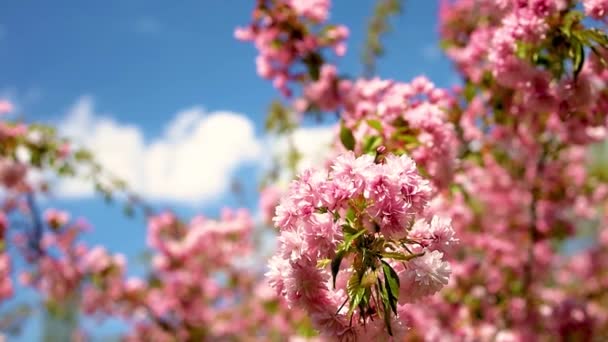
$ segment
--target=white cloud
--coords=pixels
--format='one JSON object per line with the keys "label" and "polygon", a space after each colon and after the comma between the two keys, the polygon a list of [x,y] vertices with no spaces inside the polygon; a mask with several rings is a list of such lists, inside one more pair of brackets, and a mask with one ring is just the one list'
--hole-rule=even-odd
{"label": "white cloud", "polygon": [[[296,148],[300,156],[300,158],[296,166],[296,172],[300,173],[306,169],[313,167],[318,168],[324,167],[327,160],[330,156],[332,144],[335,140],[336,132],[336,126],[305,127],[299,127],[292,133],[290,137],[270,137],[266,143],[269,147],[268,149],[276,159],[277,156],[283,165],[287,164],[286,158],[290,147],[289,138]],[[293,175],[283,167],[282,172],[279,176],[279,181],[284,185],[291,180]]]}
{"label": "white cloud", "polygon": [[[73,106],[59,125],[61,132],[92,150],[97,160],[109,171],[125,180],[139,194],[148,199],[165,199],[187,203],[198,203],[216,198],[228,189],[233,172],[242,164],[258,160],[261,154],[261,146],[255,135],[253,123],[243,115],[225,111],[207,113],[200,107],[194,107],[178,112],[160,137],[146,142],[140,128],[136,126],[117,122],[107,115],[95,113],[92,98],[83,96]],[[58,183],[57,195],[69,197],[80,197],[92,195],[93,191],[91,185],[83,181],[65,180]]]}
{"label": "white cloud", "polygon": [[331,153],[330,149],[335,137],[335,126],[324,126],[322,127],[303,127],[296,129],[292,136],[293,142],[301,156],[297,166],[298,172],[301,172],[310,167],[322,167]]}

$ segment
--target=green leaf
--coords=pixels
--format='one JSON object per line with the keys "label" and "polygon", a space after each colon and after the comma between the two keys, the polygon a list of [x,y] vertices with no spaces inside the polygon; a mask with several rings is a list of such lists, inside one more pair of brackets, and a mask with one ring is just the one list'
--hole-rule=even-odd
{"label": "green leaf", "polygon": [[350,129],[349,130],[346,126],[342,125],[340,131],[340,139],[342,143],[345,148],[352,151],[354,149],[356,142],[354,137]]}
{"label": "green leaf", "polygon": [[350,245],[352,242],[353,241],[362,235],[366,232],[366,229],[362,229],[353,234],[354,235],[346,234],[345,233],[344,239],[344,243],[345,243],[347,248],[351,246]]}
{"label": "green leaf", "polygon": [[318,268],[322,269],[329,265],[330,264],[332,260],[330,259],[320,259],[319,261],[318,259],[317,266]]}
{"label": "green leaf", "polygon": [[382,260],[383,271],[384,273],[385,278],[388,282],[388,289],[390,289],[393,293],[398,294],[399,292],[400,285],[400,281],[398,276],[396,272],[386,261]]}
{"label": "green leaf", "polygon": [[318,207],[320,208],[316,208],[315,212],[323,214],[328,212],[328,209],[325,207]]}
{"label": "green leaf", "polygon": [[592,40],[596,42],[598,44],[604,47],[608,46],[608,36],[602,31],[596,28],[592,28],[592,29],[585,30],[580,32],[580,37],[584,38],[586,40]]}
{"label": "green leaf", "polygon": [[349,315],[352,313],[356,306],[358,306],[362,299],[363,295],[365,292],[365,288],[361,287],[361,273],[357,270],[355,270],[349,279],[347,286],[347,293],[349,297]]}
{"label": "green leaf", "polygon": [[387,288],[386,288],[378,277],[378,284],[380,295],[381,300],[383,305],[383,318],[388,332],[390,336],[393,336],[392,332],[391,321],[391,308],[389,296],[387,292]]}
{"label": "green leaf", "polygon": [[333,216],[334,222],[338,221],[340,218],[340,213],[339,215],[338,211],[334,211],[333,214]]}
{"label": "green leaf", "polygon": [[408,261],[421,256],[424,255],[424,252],[420,253],[410,254],[407,255],[402,253],[394,252],[382,252],[382,257],[395,260],[404,261]]}
{"label": "green leaf", "polygon": [[390,336],[393,336],[391,324],[391,313],[390,309],[385,302],[384,304],[383,302],[384,310],[384,319],[387,330]]}
{"label": "green leaf", "polygon": [[303,62],[307,66],[308,73],[313,80],[318,80],[320,75],[320,67],[324,62],[323,57],[317,52],[313,52],[304,57]]}
{"label": "green leaf", "polygon": [[572,28],[575,24],[583,20],[584,16],[583,12],[577,11],[569,11],[564,17],[563,22],[563,26],[561,30],[567,37],[571,37]]}
{"label": "green leaf", "polygon": [[347,293],[350,297],[354,296],[361,283],[361,276],[357,270],[355,270],[349,279],[348,283],[347,284]]}
{"label": "green leaf", "polygon": [[356,219],[356,214],[354,210],[350,207],[349,207],[345,215],[345,218],[348,223],[352,225],[354,225],[355,217]]}
{"label": "green leaf", "polygon": [[273,49],[278,50],[282,45],[282,44],[281,40],[277,39],[275,39],[271,41],[270,45]]}
{"label": "green leaf", "polygon": [[377,120],[371,119],[366,121],[368,125],[376,130],[380,133],[383,133],[383,128],[381,122]]}
{"label": "green leaf", "polygon": [[82,149],[80,149],[74,153],[74,158],[78,161],[88,161],[92,160],[92,155],[89,151]]}
{"label": "green leaf", "polygon": [[397,274],[391,266],[386,262],[382,259],[382,264],[385,282],[386,291],[388,295],[389,304],[395,314],[397,314],[397,303],[399,294],[400,282]]}
{"label": "green leaf", "polygon": [[399,134],[394,137],[394,138],[398,140],[402,141],[406,143],[418,144],[419,142],[416,136],[415,135],[407,134]]}
{"label": "green leaf", "polygon": [[361,287],[365,288],[369,288],[373,286],[376,282],[377,276],[376,272],[369,268],[361,278],[360,283]]}
{"label": "green leaf", "polygon": [[354,310],[364,299],[364,297],[366,293],[366,288],[362,287],[357,287],[356,291],[355,291],[353,296],[350,297],[349,310],[348,315],[352,314]]}
{"label": "green leaf", "polygon": [[468,102],[473,101],[471,100],[475,97],[477,90],[475,84],[470,81],[467,81],[463,90],[463,94],[465,98]]}
{"label": "green leaf", "polygon": [[353,235],[357,233],[358,231],[350,224],[352,223],[346,223],[341,226],[342,227],[344,236],[347,237],[350,235]]}
{"label": "green leaf", "polygon": [[584,48],[583,44],[579,41],[577,40],[573,40],[573,50],[574,48],[573,64],[574,78],[576,79],[582,69],[584,63],[585,55]]}
{"label": "green leaf", "polygon": [[62,176],[75,176],[75,171],[73,167],[71,165],[67,164],[62,164],[58,169],[58,174]]}
{"label": "green leaf", "polygon": [[528,48],[529,48],[528,44],[526,44],[522,42],[518,42],[517,44],[516,51],[516,55],[521,59],[526,59],[528,52]]}
{"label": "green leaf", "polygon": [[283,133],[287,133],[291,131],[295,128],[295,124],[294,120],[293,115],[281,102],[277,100],[273,100],[269,106],[268,113],[266,118],[265,127],[266,131],[270,132]]}
{"label": "green leaf", "polygon": [[382,138],[378,136],[366,136],[363,141],[363,152],[367,154],[372,153],[376,153],[376,149],[382,144]]}
{"label": "green leaf", "polygon": [[339,271],[342,260],[346,253],[346,251],[342,250],[341,250],[337,252],[336,256],[332,259],[331,263],[331,267],[332,277],[333,286],[335,289],[336,283],[336,278]]}

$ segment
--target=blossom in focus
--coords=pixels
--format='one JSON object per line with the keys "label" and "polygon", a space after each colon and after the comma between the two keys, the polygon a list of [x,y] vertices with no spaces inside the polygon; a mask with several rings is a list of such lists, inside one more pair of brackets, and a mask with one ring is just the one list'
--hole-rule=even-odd
{"label": "blossom in focus", "polygon": [[[267,276],[272,287],[293,307],[303,307],[312,315],[315,326],[322,335],[344,339],[352,337],[391,333],[396,338],[407,330],[398,328],[405,325],[389,308],[394,305],[395,314],[397,302],[403,304],[434,293],[447,284],[450,273],[450,265],[442,260],[443,254],[429,245],[423,248],[423,239],[437,235],[440,242],[437,247],[455,242],[449,220],[431,219],[431,224],[417,224],[418,237],[408,235],[416,220],[423,220],[429,197],[432,191],[430,183],[419,175],[414,161],[406,156],[386,155],[382,162],[378,162],[370,155],[355,157],[351,151],[336,157],[327,170],[306,170],[293,182],[277,208],[274,223],[280,230],[278,251],[270,261]],[[379,307],[368,301],[369,309],[355,303],[357,290],[364,296],[371,296],[371,286],[378,281],[378,286],[392,286],[395,292],[391,295],[376,294],[387,306]],[[331,260],[331,268],[325,265],[322,260]],[[401,292],[395,285],[401,282]],[[351,313],[358,319],[350,319]],[[380,319],[380,315],[386,316],[385,320]],[[408,269],[402,269],[404,263]]]}

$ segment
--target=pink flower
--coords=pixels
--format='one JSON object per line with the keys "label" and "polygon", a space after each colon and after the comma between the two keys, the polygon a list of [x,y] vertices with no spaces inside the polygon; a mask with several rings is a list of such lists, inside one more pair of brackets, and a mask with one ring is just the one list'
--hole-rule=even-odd
{"label": "pink flower", "polygon": [[398,272],[401,282],[400,302],[410,302],[435,293],[448,283],[451,271],[450,264],[442,260],[443,253],[436,251],[426,253],[422,256],[414,259],[406,265],[406,267],[400,272]]}
{"label": "pink flower", "polygon": [[330,0],[289,0],[289,3],[294,9],[298,15],[304,16],[314,21],[319,22],[323,22],[327,20],[328,16],[328,12],[330,4]]}
{"label": "pink flower", "polygon": [[338,84],[337,70],[334,65],[324,64],[321,69],[319,79],[306,85],[304,89],[304,96],[308,102],[314,103],[320,110],[327,111],[335,110],[340,103],[339,93],[337,88]]}
{"label": "pink flower", "polygon": [[64,211],[60,211],[52,208],[46,210],[44,214],[44,218],[48,225],[55,229],[59,228],[63,226],[68,222],[70,217],[68,213]]}
{"label": "pink flower", "polygon": [[254,36],[254,34],[249,27],[244,28],[238,27],[234,30],[234,35],[236,39],[244,41],[248,41],[253,40]]}
{"label": "pink flower", "polygon": [[[236,39],[253,42],[259,53],[255,60],[257,71],[262,78],[271,80],[274,86],[286,97],[290,97],[293,93],[288,84],[299,82],[314,82],[317,77],[315,72],[301,73],[301,67],[308,63],[311,55],[321,49],[328,48],[333,49],[336,55],[341,56],[346,52],[346,46],[345,41],[348,36],[348,29],[342,25],[332,26],[326,26],[321,29],[317,27],[327,21],[330,0],[283,0],[269,3],[259,2],[252,22],[249,26],[237,28],[234,33]],[[315,67],[323,68],[320,61],[314,61]],[[333,96],[327,94],[327,101]]]}
{"label": "pink flower", "polygon": [[105,248],[100,246],[97,246],[92,249],[85,255],[81,261],[81,269],[85,272],[99,273],[111,266],[112,262],[111,258],[108,254]]}
{"label": "pink flower", "polygon": [[274,186],[270,186],[263,189],[260,193],[259,206],[261,215],[264,222],[271,222],[272,218],[275,214],[275,209],[279,202],[282,192],[281,190]]}
{"label": "pink flower", "polygon": [[451,247],[458,243],[458,239],[455,237],[455,233],[452,227],[450,219],[437,216],[434,216],[429,224],[424,220],[420,220],[416,221],[408,235],[413,238],[415,238],[422,242],[424,246],[430,250],[437,250],[443,252],[449,251]]}
{"label": "pink flower", "polygon": [[60,158],[64,158],[68,157],[71,152],[71,146],[68,142],[61,144],[58,150],[58,153]]}
{"label": "pink flower", "polygon": [[6,231],[8,229],[9,223],[8,219],[5,213],[1,211],[0,212],[0,241],[3,241],[5,237]]}
{"label": "pink flower", "polygon": [[6,158],[0,157],[0,183],[8,188],[14,188],[23,183],[27,172],[27,167],[23,164],[10,160]]}
{"label": "pink flower", "polygon": [[7,100],[4,100],[0,99],[0,114],[4,114],[12,112],[14,109],[12,103]]}
{"label": "pink flower", "polygon": [[582,0],[583,4],[586,14],[596,19],[603,19],[608,13],[608,0]]}

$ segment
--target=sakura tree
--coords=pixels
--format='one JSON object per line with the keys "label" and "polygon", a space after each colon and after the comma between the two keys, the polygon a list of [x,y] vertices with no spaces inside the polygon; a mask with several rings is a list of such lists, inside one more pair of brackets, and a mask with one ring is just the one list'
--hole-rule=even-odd
{"label": "sakura tree", "polygon": [[[374,77],[350,79],[340,74],[330,48],[339,56],[343,54],[346,29],[327,23],[330,1],[258,1],[250,25],[235,32],[238,39],[252,41],[260,52],[256,62],[259,75],[271,81],[286,97],[293,110],[275,111],[272,127],[287,133],[303,114],[339,113],[340,121],[327,172],[331,186],[317,173],[305,174],[288,189],[276,212],[275,222],[281,231],[279,257],[271,262],[270,279],[278,292],[290,299],[293,307],[304,306],[311,314],[320,312],[309,300],[325,300],[323,308],[335,306],[335,295],[351,305],[325,314],[334,320],[312,320],[322,334],[343,339],[361,339],[377,330],[377,320],[389,317],[383,337],[391,336],[388,304],[394,303],[390,294],[379,294],[379,301],[361,299],[360,293],[370,292],[365,285],[347,287],[343,293],[326,284],[329,272],[302,266],[302,255],[331,258],[332,273],[342,270],[355,274],[350,285],[366,279],[367,266],[382,289],[382,273],[390,284],[392,270],[356,263],[341,264],[342,251],[354,241],[355,249],[385,234],[382,228],[351,231],[352,223],[336,227],[318,215],[332,214],[325,201],[348,188],[354,195],[346,207],[340,207],[333,222],[340,225],[347,216],[339,211],[358,207],[357,182],[334,176],[345,168],[339,156],[349,149],[361,160],[374,160],[374,169],[386,167],[397,156],[409,155],[416,163],[417,172],[429,179],[429,205],[418,213],[432,222],[419,224],[400,222],[401,233],[426,252],[396,251],[421,280],[428,274],[437,282],[448,273],[442,262],[424,263],[437,241],[452,240],[449,219],[460,243],[446,252],[452,268],[450,282],[440,294],[412,303],[396,302],[397,321],[411,329],[403,332],[407,339],[444,340],[604,340],[608,335],[606,244],[606,174],[589,168],[588,147],[607,138],[606,56],[608,37],[603,31],[608,1],[523,0],[443,1],[439,15],[443,48],[462,77],[463,86],[452,89],[438,89],[428,80],[420,77],[408,83]],[[369,215],[368,206],[384,206],[368,188],[363,194],[365,215]],[[569,240],[583,236],[593,242],[589,248],[567,249]],[[296,281],[303,271],[319,282],[316,286]],[[378,221],[398,206],[393,205],[370,216]],[[437,233],[434,216],[447,217]],[[311,289],[328,293],[307,298]],[[422,293],[431,294],[434,286],[429,282]],[[292,280],[301,287],[285,289]],[[407,192],[390,196],[394,202]],[[353,161],[348,167],[358,169],[360,163]],[[294,254],[294,246],[306,246]],[[420,184],[410,180],[410,189]],[[419,292],[408,288],[410,296]],[[311,235],[324,241],[311,241]]]}
{"label": "sakura tree", "polygon": [[[275,340],[412,341],[602,341],[608,339],[608,182],[605,161],[595,159],[608,133],[608,36],[604,31],[608,14],[608,0],[442,0],[439,16],[442,47],[461,77],[461,85],[443,90],[423,76],[405,82],[375,77],[372,66],[382,50],[379,35],[386,30],[386,19],[402,8],[398,0],[380,0],[370,23],[365,56],[366,77],[350,77],[340,71],[340,59],[347,51],[348,27],[330,23],[330,0],[256,0],[249,25],[235,29],[236,39],[253,43],[259,52],[255,62],[259,76],[272,82],[282,100],[273,102],[266,125],[271,133],[286,136],[291,145],[286,157],[277,161],[260,194],[260,222],[246,210],[226,209],[216,217],[179,218],[175,213],[151,207],[98,164],[91,152],[74,147],[46,126],[0,121],[0,179],[4,199],[0,219],[0,302],[13,296],[11,274],[17,273],[20,282],[37,290],[49,311],[61,311],[69,302],[94,319],[119,318],[129,326],[125,341]],[[130,275],[126,257],[103,246],[89,246],[78,239],[90,225],[57,208],[40,213],[35,199],[48,191],[47,176],[87,178],[105,196],[115,195],[148,219],[146,238],[151,266],[143,278]],[[321,164],[298,171],[300,153],[289,137],[307,115],[335,121],[334,137]],[[8,244],[24,255],[28,268],[12,269]],[[260,250],[260,239],[276,239],[275,251]],[[11,112],[10,102],[0,102],[0,112]],[[73,335],[73,339],[86,339],[86,332]],[[573,241],[587,241],[579,247]]]}

